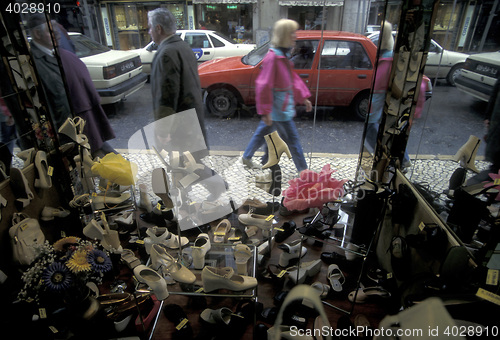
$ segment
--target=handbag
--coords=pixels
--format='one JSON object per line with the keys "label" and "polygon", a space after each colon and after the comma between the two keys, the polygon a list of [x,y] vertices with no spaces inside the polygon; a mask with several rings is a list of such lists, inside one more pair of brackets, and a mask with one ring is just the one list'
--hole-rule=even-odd
{"label": "handbag", "polygon": [[45,241],[45,236],[40,227],[38,220],[30,217],[23,213],[14,213],[12,220],[12,226],[9,230],[9,235],[11,239],[11,243],[13,252],[13,259],[15,263],[22,265],[30,265],[36,257],[36,252],[35,245],[42,245]]}
{"label": "handbag", "polygon": [[287,295],[278,313],[274,326],[268,330],[268,340],[280,340],[282,333],[293,332],[291,326],[281,325],[283,319],[283,315],[288,305],[295,301],[307,300],[318,313],[322,321],[322,325],[321,329],[322,333],[326,333],[323,338],[328,340],[332,340],[331,331],[323,332],[323,330],[331,330],[330,324],[322,303],[318,294],[311,286],[302,284],[294,287]]}

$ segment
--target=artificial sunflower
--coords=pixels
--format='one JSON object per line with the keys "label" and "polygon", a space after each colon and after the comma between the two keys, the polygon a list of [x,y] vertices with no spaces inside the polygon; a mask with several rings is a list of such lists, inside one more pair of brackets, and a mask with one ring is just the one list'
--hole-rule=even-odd
{"label": "artificial sunflower", "polygon": [[72,246],[78,243],[79,238],[74,236],[69,236],[71,237],[67,237],[60,239],[53,244],[53,246],[56,251],[60,251],[64,252],[66,251]]}
{"label": "artificial sunflower", "polygon": [[42,279],[47,288],[51,291],[56,292],[60,292],[66,290],[70,285],[72,281],[72,277],[70,272],[68,270],[62,263],[58,262],[53,262],[43,271],[42,275]]}
{"label": "artificial sunflower", "polygon": [[87,252],[83,250],[77,250],[79,251],[75,251],[71,257],[66,264],[66,265],[71,271],[75,273],[86,272],[90,271],[92,268],[91,264],[87,261]]}
{"label": "artificial sunflower", "polygon": [[112,268],[112,264],[110,259],[106,254],[106,253],[101,250],[97,249],[95,249],[88,253],[87,258],[88,261],[91,265],[94,270],[101,272],[101,273],[110,271]]}

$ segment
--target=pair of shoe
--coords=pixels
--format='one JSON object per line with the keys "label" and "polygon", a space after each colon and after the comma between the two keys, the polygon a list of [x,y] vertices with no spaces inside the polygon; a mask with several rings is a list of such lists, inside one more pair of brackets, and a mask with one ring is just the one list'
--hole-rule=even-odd
{"label": "pair of shoe", "polygon": [[229,267],[218,268],[209,266],[205,266],[201,273],[204,291],[209,292],[220,289],[225,289],[233,291],[243,291],[254,288],[256,287],[258,283],[256,278],[248,276],[239,275],[235,273],[233,268]]}
{"label": "pair of shoe", "polygon": [[153,269],[158,270],[164,274],[164,275],[168,275],[176,281],[182,283],[191,284],[195,282],[196,278],[194,274],[190,270],[180,263],[173,258],[167,251],[164,245],[160,244],[153,244],[151,250],[151,264]]}

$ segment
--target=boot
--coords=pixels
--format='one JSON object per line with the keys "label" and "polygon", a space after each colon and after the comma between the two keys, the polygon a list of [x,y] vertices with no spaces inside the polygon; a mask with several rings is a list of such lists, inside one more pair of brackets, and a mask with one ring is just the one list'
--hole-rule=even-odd
{"label": "boot", "polygon": [[459,162],[462,167],[469,169],[479,174],[479,170],[475,166],[475,158],[481,141],[477,136],[471,135],[466,143],[461,147],[453,158],[454,161]]}
{"label": "boot", "polygon": [[152,184],[153,192],[162,199],[163,203],[167,209],[173,209],[173,203],[169,195],[169,191],[168,180],[165,170],[162,168],[155,168],[152,173]]}
{"label": "boot", "polygon": [[268,162],[262,166],[262,169],[268,168],[274,165],[279,163],[280,158],[283,152],[285,152],[290,160],[292,157],[288,147],[286,143],[279,136],[277,131],[273,131],[273,132],[269,134],[264,136],[267,144],[269,157]]}
{"label": "boot", "polygon": [[153,209],[152,203],[148,195],[148,190],[146,185],[144,184],[140,184],[139,187],[140,194],[139,197],[139,202],[138,207],[143,209],[147,211],[149,213],[151,213]]}

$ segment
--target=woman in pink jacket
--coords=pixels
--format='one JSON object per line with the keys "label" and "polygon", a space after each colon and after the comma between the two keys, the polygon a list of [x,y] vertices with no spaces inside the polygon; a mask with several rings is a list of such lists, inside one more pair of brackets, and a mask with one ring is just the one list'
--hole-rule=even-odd
{"label": "woman in pink jacket", "polygon": [[[256,80],[256,104],[257,112],[262,118],[243,155],[242,160],[243,164],[252,167],[258,167],[250,161],[254,154],[265,142],[264,136],[277,129],[279,136],[287,143],[298,172],[307,169],[307,165],[293,118],[296,113],[295,108],[296,104],[305,104],[307,113],[312,110],[312,104],[307,98],[311,96],[307,87],[300,77],[293,70],[293,64],[289,59],[291,49],[294,45],[296,39],[295,32],[299,27],[297,22],[287,19],[281,19],[275,23],[271,42],[272,46],[262,62],[261,71]],[[261,164],[267,163],[267,148]]]}

